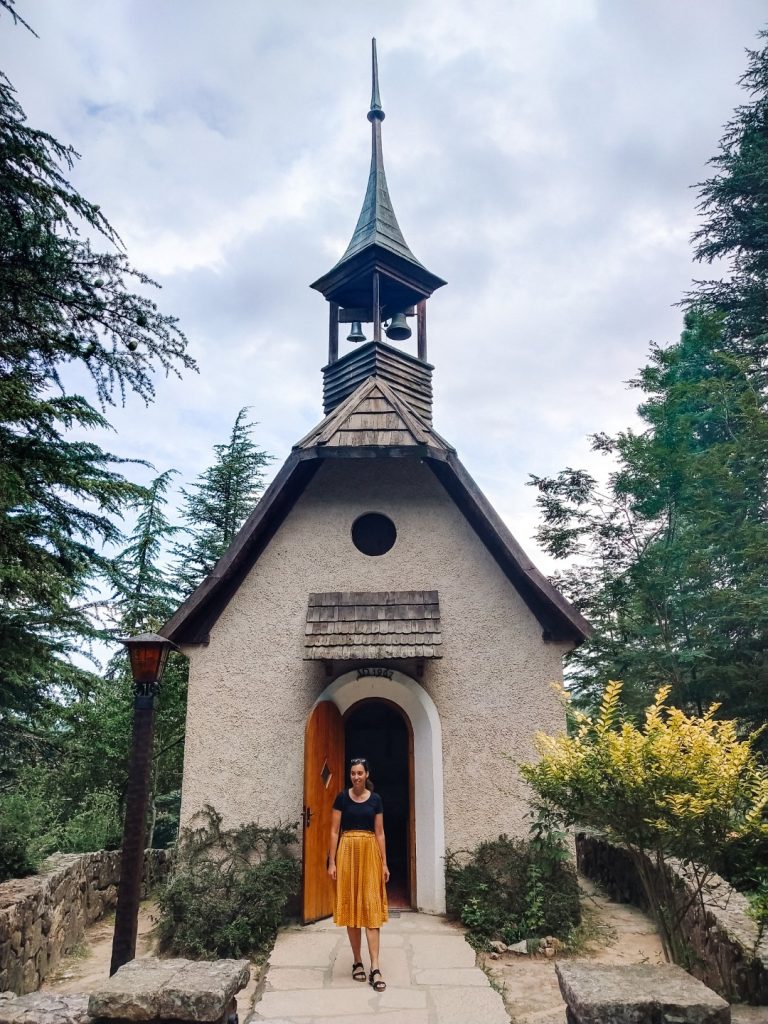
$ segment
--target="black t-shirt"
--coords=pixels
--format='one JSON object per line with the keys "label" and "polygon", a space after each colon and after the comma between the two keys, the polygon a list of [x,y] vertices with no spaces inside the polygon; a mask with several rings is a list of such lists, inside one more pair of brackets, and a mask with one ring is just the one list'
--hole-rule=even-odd
{"label": "black t-shirt", "polygon": [[360,802],[356,802],[349,797],[347,790],[343,790],[337,795],[332,808],[341,811],[341,832],[350,830],[375,831],[375,815],[383,812],[383,804],[380,796],[376,792],[371,792],[367,800]]}

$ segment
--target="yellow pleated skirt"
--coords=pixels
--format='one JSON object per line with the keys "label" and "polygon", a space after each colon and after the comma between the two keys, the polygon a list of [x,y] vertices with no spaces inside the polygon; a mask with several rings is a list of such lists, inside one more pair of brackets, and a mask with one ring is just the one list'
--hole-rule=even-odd
{"label": "yellow pleated skirt", "polygon": [[341,926],[367,928],[378,928],[388,920],[388,908],[381,853],[374,832],[351,830],[343,833],[339,841],[336,858],[337,875],[334,905],[334,924]]}

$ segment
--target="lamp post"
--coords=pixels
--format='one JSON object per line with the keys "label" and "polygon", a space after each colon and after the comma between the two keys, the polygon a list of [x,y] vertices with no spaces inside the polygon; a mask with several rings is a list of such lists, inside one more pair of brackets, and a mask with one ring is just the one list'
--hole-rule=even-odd
{"label": "lamp post", "polygon": [[114,929],[110,975],[135,957],[138,916],[143,870],[147,810],[150,782],[155,720],[155,701],[169,652],[178,649],[172,642],[157,634],[146,633],[121,641],[128,650],[133,678],[134,705],[131,754],[127,789],[121,860],[121,869]]}

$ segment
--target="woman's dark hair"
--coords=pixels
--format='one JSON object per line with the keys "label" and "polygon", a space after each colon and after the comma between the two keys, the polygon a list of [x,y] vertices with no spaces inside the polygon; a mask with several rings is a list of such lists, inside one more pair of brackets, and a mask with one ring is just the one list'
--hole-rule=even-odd
{"label": "woman's dark hair", "polygon": [[363,757],[355,757],[350,759],[349,768],[358,764],[362,765],[366,772],[369,773],[365,785],[370,792],[374,792],[374,785],[370,777],[370,766],[368,760]]}

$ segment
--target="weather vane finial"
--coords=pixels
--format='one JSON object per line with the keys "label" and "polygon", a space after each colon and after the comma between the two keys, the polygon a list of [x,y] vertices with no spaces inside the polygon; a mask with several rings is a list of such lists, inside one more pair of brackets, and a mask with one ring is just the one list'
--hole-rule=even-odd
{"label": "weather vane finial", "polygon": [[370,109],[367,116],[370,121],[376,120],[383,120],[385,115],[381,105],[379,90],[377,53],[376,44],[376,39],[372,38],[372,92]]}

